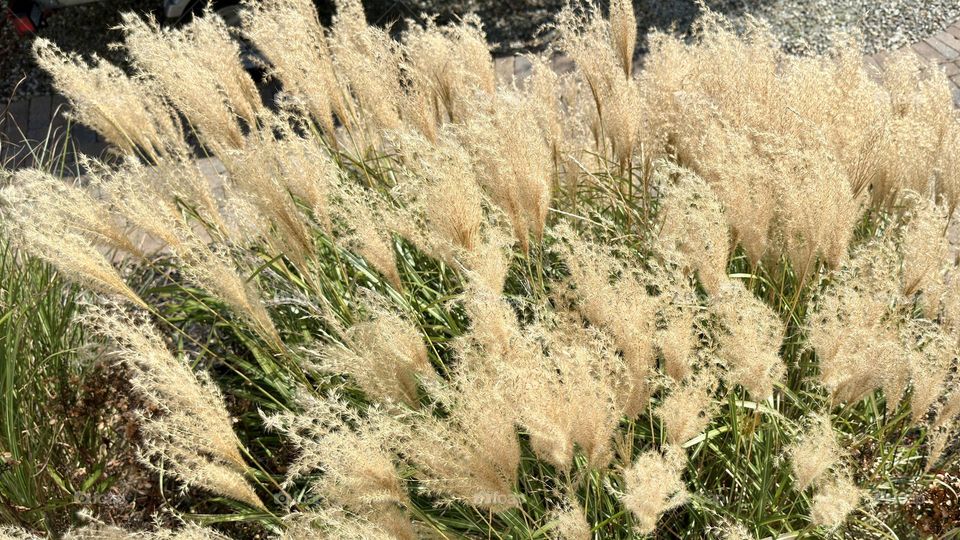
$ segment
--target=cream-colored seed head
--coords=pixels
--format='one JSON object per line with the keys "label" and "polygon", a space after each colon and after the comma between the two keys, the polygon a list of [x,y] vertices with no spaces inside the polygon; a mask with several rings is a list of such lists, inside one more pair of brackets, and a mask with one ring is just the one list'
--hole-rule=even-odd
{"label": "cream-colored seed head", "polygon": [[70,531],[64,536],[64,540],[228,540],[228,537],[212,530],[193,523],[185,523],[182,527],[175,529],[159,529],[155,531],[132,531],[99,523],[95,523]]}
{"label": "cream-colored seed head", "polygon": [[528,251],[530,233],[538,240],[542,239],[551,196],[552,158],[545,135],[537,128],[536,110],[526,98],[514,91],[500,90],[494,98],[478,98],[478,102],[470,104],[486,114],[476,114],[456,130],[458,139],[470,155],[479,184],[508,217],[523,251]]}
{"label": "cream-colored seed head", "polygon": [[704,372],[675,386],[670,393],[662,402],[655,412],[663,424],[666,431],[666,439],[670,444],[681,445],[703,431],[711,421],[715,407],[712,396],[716,381],[714,375],[708,372]]}
{"label": "cream-colored seed head", "polygon": [[551,515],[552,521],[556,523],[555,530],[553,537],[557,540],[591,540],[593,536],[590,524],[581,505],[575,501],[565,500],[566,505],[562,508],[556,511]]}
{"label": "cream-colored seed head", "polygon": [[302,412],[282,414],[265,419],[267,427],[283,432],[300,454],[287,471],[284,488],[293,487],[299,479],[310,478],[310,488],[326,508],[345,508],[379,526],[390,527],[394,520],[393,512],[401,512],[400,507],[409,503],[406,489],[395,468],[391,442],[395,435],[392,422],[386,421],[382,410],[373,407],[361,417],[336,391],[325,398],[317,398],[307,395],[300,396]]}
{"label": "cream-colored seed head", "polygon": [[428,102],[436,104],[431,112],[437,124],[443,121],[461,122],[472,114],[469,108],[474,92],[494,93],[496,82],[493,61],[489,51],[479,18],[474,15],[465,15],[457,25],[438,26],[429,18],[423,27],[415,24],[403,37],[403,51],[409,67],[409,76],[415,92],[425,96]]}
{"label": "cream-colored seed head", "polygon": [[45,38],[38,38],[33,45],[39,65],[50,73],[59,91],[69,98],[72,106],[72,114],[79,122],[92,128],[123,153],[129,155],[142,156],[155,160],[171,152],[178,152],[186,148],[181,130],[175,115],[153,88],[139,80],[128,76],[118,67],[97,58],[90,64],[74,54],[65,53]]}
{"label": "cream-colored seed head", "polygon": [[403,100],[401,69],[403,64],[400,46],[382,29],[367,25],[360,0],[337,0],[337,10],[329,42],[340,91],[346,103],[345,116],[339,119],[355,131],[359,127],[367,126],[372,129],[365,135],[370,143],[379,139],[379,133],[383,130],[393,130],[401,128],[400,106]]}
{"label": "cream-colored seed head", "polygon": [[522,348],[525,353],[504,361],[503,372],[512,377],[510,395],[518,405],[519,424],[530,434],[533,451],[542,459],[560,469],[567,470],[572,466],[575,450],[582,451],[590,466],[603,469],[612,458],[611,442],[621,415],[613,386],[616,366],[610,364],[605,357],[610,354],[597,343],[592,344],[586,339],[576,339],[577,344],[552,341],[560,337],[547,335],[547,339],[551,346],[546,356],[541,355],[533,342]]}
{"label": "cream-colored seed head", "polygon": [[285,528],[281,537],[284,540],[414,540],[418,538],[409,519],[403,515],[401,510],[395,508],[385,509],[380,512],[379,519],[372,519],[367,516],[354,514],[341,507],[316,508],[308,512],[294,512],[284,518]]}
{"label": "cream-colored seed head", "polygon": [[292,95],[312,117],[328,138],[335,140],[334,113],[343,123],[348,118],[325,33],[318,21],[315,4],[308,0],[267,0],[248,3],[243,16],[243,32],[256,46],[269,62],[270,73],[282,82],[286,91]]}
{"label": "cream-colored seed head", "polygon": [[85,188],[69,184],[65,181],[36,169],[18,170],[12,177],[10,187],[0,192],[4,204],[16,205],[16,221],[43,220],[48,225],[56,228],[64,227],[88,238],[93,242],[120,249],[132,254],[141,253],[123,230],[116,218],[104,203],[94,198]]}
{"label": "cream-colored seed head", "polygon": [[667,169],[664,173],[675,177],[667,187],[663,200],[664,223],[660,233],[660,241],[670,250],[675,250],[680,253],[691,270],[695,270],[706,291],[715,295],[727,280],[726,268],[730,245],[727,223],[722,208],[710,188],[703,180],[687,171]]}
{"label": "cream-colored seed head", "polygon": [[931,202],[921,199],[918,195],[912,194],[913,205],[902,241],[903,259],[903,278],[902,288],[903,294],[909,297],[919,290],[925,294],[932,293],[931,286],[940,277],[938,273],[946,261],[949,253],[949,242],[946,236],[949,216],[945,207],[935,205]]}
{"label": "cream-colored seed head", "polygon": [[131,372],[131,384],[147,401],[162,412],[158,417],[143,418],[141,428],[146,442],[142,457],[147,465],[157,467],[184,483],[185,487],[197,487],[263,509],[263,505],[244,477],[247,466],[240,452],[241,444],[232,427],[232,422],[220,392],[206,374],[197,374],[183,361],[174,357],[167,349],[159,333],[144,322],[119,313],[91,307],[83,320],[100,334],[114,341],[118,347],[117,354]]}
{"label": "cream-colored seed head", "polygon": [[840,476],[821,487],[814,496],[811,509],[811,521],[816,525],[832,529],[840,526],[859,505],[863,494],[856,484],[846,476]]}
{"label": "cream-colored seed head", "polygon": [[780,383],[786,374],[786,368],[780,358],[779,351],[786,330],[778,315],[770,308],[746,289],[738,282],[730,282],[721,287],[713,301],[710,309],[718,318],[721,326],[718,330],[716,354],[726,363],[729,370],[726,376],[730,382],[741,385],[748,390],[755,400],[765,400],[772,395],[775,384]]}
{"label": "cream-colored seed head", "polygon": [[[242,147],[244,142],[241,120],[248,126],[256,125],[256,117],[262,106],[256,87],[243,67],[237,42],[231,38],[224,22],[217,17],[211,16],[196,18],[187,26],[177,29],[163,29],[156,23],[128,13],[124,18],[125,44],[136,66],[148,75],[187,118],[206,146],[220,155],[229,149]],[[184,74],[189,74],[188,82],[184,82]]]}
{"label": "cream-colored seed head", "polygon": [[415,408],[419,403],[418,382],[421,378],[428,379],[437,376],[431,365],[420,332],[409,322],[391,313],[379,313],[371,320],[354,325],[345,332],[347,349],[340,346],[329,346],[320,353],[321,368],[326,371],[347,374],[354,378],[361,389],[373,400],[407,405]]}
{"label": "cream-colored seed head", "polygon": [[682,476],[686,463],[686,458],[681,448],[667,447],[665,455],[655,451],[649,451],[638,456],[631,466],[623,472],[624,490],[621,499],[625,507],[633,514],[638,534],[649,534],[655,530],[657,521],[663,513],[683,504],[687,501],[688,495]]}
{"label": "cream-colored seed head", "polygon": [[139,307],[146,308],[146,303],[131,289],[106,257],[89,239],[66,227],[65,223],[45,223],[34,220],[18,222],[15,217],[9,221],[11,226],[10,234],[14,243],[26,252],[50,264],[59,270],[65,278],[75,281],[96,292],[119,297]]}
{"label": "cream-colored seed head", "polygon": [[842,452],[828,416],[817,416],[812,419],[809,427],[803,432],[799,441],[792,445],[788,451],[792,464],[794,477],[799,489],[803,490],[817,482],[825,473],[839,461]]}
{"label": "cream-colored seed head", "polygon": [[[578,308],[590,323],[599,327],[610,336],[623,357],[626,370],[626,379],[623,384],[618,386],[619,400],[626,416],[633,418],[647,407],[648,400],[653,391],[652,385],[647,380],[655,367],[654,335],[656,330],[656,313],[660,305],[657,299],[647,294],[644,283],[636,276],[631,276],[616,260],[598,246],[582,240],[572,230],[562,228],[557,230],[569,246],[562,252],[565,262],[570,270],[572,283],[576,288],[575,294],[579,302]],[[622,270],[625,277],[611,284],[610,277]]]}
{"label": "cream-colored seed head", "polygon": [[610,2],[609,15],[612,45],[620,60],[625,75],[629,78],[632,72],[633,54],[637,37],[637,23],[633,8],[633,3],[628,0],[615,0]]}

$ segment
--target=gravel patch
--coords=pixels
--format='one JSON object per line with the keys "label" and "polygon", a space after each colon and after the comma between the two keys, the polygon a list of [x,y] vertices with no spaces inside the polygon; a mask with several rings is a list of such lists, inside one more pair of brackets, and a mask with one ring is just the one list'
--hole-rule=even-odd
{"label": "gravel patch", "polygon": [[[752,16],[767,21],[788,52],[802,54],[827,51],[835,33],[852,33],[859,36],[867,53],[898,49],[938,32],[960,18],[960,0],[705,0],[708,7],[724,14],[739,28]],[[451,21],[466,13],[475,13],[481,18],[496,55],[543,50],[555,36],[544,29],[568,0],[364,0],[370,22],[402,31],[405,19],[418,19],[427,13],[437,14],[440,23]],[[124,11],[150,12],[157,9],[161,0],[110,0],[71,8],[54,13],[40,33],[65,49],[87,54],[96,54],[122,63],[122,54],[108,45],[121,39],[120,32],[114,29]],[[8,22],[0,22],[0,100],[51,93],[48,77],[35,67],[30,50],[31,39],[18,39]],[[700,9],[694,0],[634,0],[640,36],[655,28],[687,34]],[[321,19],[327,24],[333,12],[332,0],[317,0]],[[638,42],[638,53],[645,52],[645,39]]]}
{"label": "gravel patch", "polygon": [[956,0],[775,0],[770,2],[755,2],[751,9],[743,9],[733,19],[742,21],[745,13],[749,13],[768,22],[788,52],[802,54],[829,50],[832,36],[839,32],[859,36],[866,52],[870,54],[882,51],[891,51],[914,43],[941,31],[960,18],[960,3]]}
{"label": "gravel patch", "polygon": [[[47,20],[47,25],[37,34],[57,43],[62,49],[88,55],[95,54],[114,62],[122,62],[122,53],[110,47],[110,43],[120,41],[123,35],[113,27],[120,23],[120,15],[128,11],[149,12],[161,4],[160,0],[109,0],[102,3],[82,5],[53,12]],[[31,49],[33,37],[20,38],[5,18],[6,2],[0,3],[0,40],[0,96],[4,102],[11,98],[15,99],[37,95],[51,94],[50,81],[46,74],[35,65]]]}
{"label": "gravel patch", "polygon": [[[767,22],[788,53],[806,54],[828,51],[834,34],[841,33],[858,35],[867,53],[894,50],[921,40],[942,30],[960,18],[960,0],[704,0],[708,7],[725,15],[740,29],[751,16]],[[454,20],[459,13],[474,12],[480,16],[491,41],[496,43],[496,53],[505,54],[542,49],[552,38],[552,33],[540,31],[541,27],[552,22],[556,13],[566,4],[566,0],[533,0],[510,2],[499,0],[415,0],[404,2],[387,2],[394,8],[381,20],[389,20],[391,15],[419,12],[439,13],[441,20]],[[686,35],[701,11],[695,0],[634,0],[640,36],[653,29],[673,30]],[[641,38],[637,52],[644,52],[645,44]],[[608,0],[600,0],[604,13]]]}

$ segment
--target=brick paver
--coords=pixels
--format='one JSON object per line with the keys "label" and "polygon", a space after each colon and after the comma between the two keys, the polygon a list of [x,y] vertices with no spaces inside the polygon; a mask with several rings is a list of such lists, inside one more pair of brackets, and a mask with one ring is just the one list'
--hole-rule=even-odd
{"label": "brick paver", "polygon": [[[106,149],[106,144],[87,128],[70,123],[65,116],[67,105],[61,96],[40,96],[30,99],[13,102],[0,111],[0,164],[9,169],[33,165],[36,152],[31,152],[29,148],[44,148],[53,152],[66,151],[68,168],[74,166],[78,154],[101,155]],[[955,105],[960,108],[960,21],[956,21],[943,31],[911,45],[905,48],[940,66],[949,79]],[[531,62],[522,56],[510,56],[495,59],[495,73],[501,81],[515,81],[520,84],[531,72]],[[574,64],[569,58],[559,55],[551,58],[551,65],[559,74],[574,70]],[[864,57],[866,65],[881,69],[892,54],[887,51]],[[638,58],[637,66],[643,60]]]}
{"label": "brick paver", "polygon": [[[950,87],[955,105],[960,108],[960,21],[956,21],[944,30],[917,43],[910,45],[909,49],[926,59],[938,65],[945,73],[950,81]],[[882,66],[884,61],[889,57],[890,53],[879,53],[867,58]]]}

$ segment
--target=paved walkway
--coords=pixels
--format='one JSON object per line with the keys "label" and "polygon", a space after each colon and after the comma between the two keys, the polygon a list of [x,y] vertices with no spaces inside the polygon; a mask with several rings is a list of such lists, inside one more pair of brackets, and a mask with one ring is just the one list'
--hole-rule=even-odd
{"label": "paved walkway", "polygon": [[[950,86],[956,107],[960,107],[960,21],[956,21],[943,31],[911,45],[906,47],[922,57],[938,64],[944,70],[950,81]],[[879,53],[865,58],[867,62],[881,67],[891,53]]]}
{"label": "paved walkway", "polygon": [[56,156],[68,170],[74,168],[79,154],[101,156],[107,149],[107,145],[95,132],[84,126],[71,123],[66,117],[68,105],[64,96],[41,96],[15,101],[0,110],[0,166],[10,169],[31,166],[40,160],[50,160],[52,156]]}
{"label": "paved walkway", "polygon": [[[68,171],[76,168],[76,157],[81,154],[101,157],[107,150],[107,144],[92,131],[83,126],[70,124],[65,118],[66,102],[62,96],[41,96],[10,103],[6,108],[0,110],[0,165],[8,169],[32,166],[40,156],[59,156]],[[960,21],[956,21],[945,30],[908,47],[913,52],[940,65],[949,78],[955,104],[960,108]],[[531,68],[530,62],[522,57],[501,57],[495,60],[496,73],[501,80],[522,79],[529,75]],[[573,70],[573,63],[566,57],[553,58],[553,68],[561,73]],[[867,65],[882,66],[892,53],[880,53],[864,57]]]}

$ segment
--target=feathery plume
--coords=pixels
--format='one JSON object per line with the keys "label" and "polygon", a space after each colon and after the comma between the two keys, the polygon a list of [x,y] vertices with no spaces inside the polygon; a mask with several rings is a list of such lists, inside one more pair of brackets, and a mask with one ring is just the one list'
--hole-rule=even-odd
{"label": "feathery plume", "polygon": [[[280,143],[269,128],[252,133],[243,151],[230,153],[221,156],[232,181],[257,207],[262,215],[268,216],[273,226],[268,237],[274,248],[288,257],[303,269],[314,256],[315,250],[312,237],[304,222],[304,217],[295,204],[287,179],[292,175],[303,175],[304,171],[291,172],[288,167],[296,163],[283,163],[284,154],[296,143],[291,139]],[[315,185],[327,181],[330,177],[321,177]],[[314,183],[307,180],[296,180],[300,183]],[[320,202],[325,197],[318,195]],[[318,186],[318,191],[325,189]]]}
{"label": "feathery plume", "polygon": [[551,514],[551,520],[555,525],[553,538],[557,540],[590,540],[593,538],[591,527],[583,508],[573,496],[569,496],[564,500],[565,505]]}
{"label": "feathery plume", "polygon": [[[416,466],[416,475],[427,492],[448,500],[459,500],[471,505],[496,511],[516,506],[518,501],[513,491],[517,481],[520,458],[520,448],[515,426],[515,403],[509,400],[502,382],[482,370],[464,370],[456,373],[451,383],[437,383],[428,388],[433,395],[448,413],[441,420],[432,411],[424,409],[409,416],[409,436],[399,438],[398,444],[403,455]],[[462,365],[468,366],[477,359],[467,358]]]}
{"label": "feathery plume", "polygon": [[847,519],[848,515],[856,509],[859,505],[862,494],[858,487],[847,476],[840,476],[821,487],[814,496],[811,508],[811,520],[814,524],[831,529],[838,527]]}
{"label": "feathery plume", "polygon": [[319,353],[322,369],[350,375],[369,398],[388,403],[404,403],[412,408],[419,405],[418,380],[436,377],[420,332],[409,322],[394,314],[382,311],[374,315],[370,320],[354,325],[344,332],[344,346],[328,346]]}
{"label": "feathery plume", "polygon": [[376,521],[364,516],[351,513],[342,507],[314,509],[309,512],[288,514],[284,520],[286,526],[281,540],[417,540],[417,536],[413,531],[409,520],[397,509],[384,510]]}
{"label": "feathery plume", "polygon": [[55,85],[71,102],[73,115],[77,121],[88,126],[126,155],[143,155],[154,161],[167,154],[180,151],[186,147],[180,127],[175,115],[165,103],[150,87],[139,80],[128,77],[120,68],[98,58],[93,58],[92,63],[88,63],[75,54],[65,53],[44,37],[34,41],[34,50],[39,65],[52,76]]}
{"label": "feathery plume", "polygon": [[81,187],[69,184],[63,180],[36,169],[18,170],[13,176],[11,185],[0,193],[0,197],[5,204],[16,205],[16,221],[43,221],[47,227],[68,229],[87,238],[92,242],[138,255],[140,252],[121,228],[107,206],[93,197],[88,191]]}
{"label": "feathery plume", "polygon": [[782,381],[786,373],[786,369],[778,354],[785,331],[783,323],[775,312],[751,293],[738,282],[728,282],[722,286],[713,299],[710,310],[719,319],[716,354],[727,364],[729,371],[726,375],[729,381],[744,386],[755,400],[762,401],[772,396],[774,384]]}
{"label": "feathery plume", "polygon": [[816,352],[820,366],[820,380],[831,392],[835,400],[848,403],[855,402],[872,390],[882,388],[886,394],[888,410],[895,408],[907,386],[908,365],[901,360],[909,354],[901,343],[895,324],[897,320],[893,310],[895,300],[901,298],[899,268],[896,253],[888,242],[874,241],[856,250],[846,265],[836,272],[832,283],[822,294],[812,300],[808,339]]}
{"label": "feathery plume", "polygon": [[329,139],[335,140],[334,112],[342,123],[348,120],[346,109],[323,28],[319,24],[314,3],[309,0],[276,0],[254,1],[245,2],[246,10],[242,16],[243,32],[270,63],[270,74],[275,77],[283,84],[285,91],[293,95],[310,114]]}
{"label": "feathery plume", "polygon": [[842,452],[828,416],[824,415],[818,415],[810,418],[810,425],[806,427],[800,439],[788,449],[798,489],[803,490],[812,485],[839,461]]}
{"label": "feathery plume", "polygon": [[131,531],[120,528],[99,523],[94,523],[68,532],[64,537],[64,540],[228,540],[229,537],[220,534],[213,530],[196,524],[186,523],[181,528],[174,530],[167,530],[161,529],[154,531]]}
{"label": "feathery plume", "polygon": [[[231,148],[242,148],[244,140],[240,119],[249,127],[255,126],[262,104],[256,87],[243,67],[237,42],[231,38],[225,24],[219,17],[210,14],[192,19],[190,24],[178,29],[163,29],[153,20],[146,20],[134,14],[124,14],[123,21],[126,47],[136,66],[152,79],[190,122],[206,146],[219,155]],[[184,82],[184,74],[189,74],[189,83]]]}
{"label": "feathery plume", "polygon": [[672,181],[667,181],[661,211],[665,217],[659,239],[668,249],[679,251],[688,267],[696,272],[707,293],[716,294],[727,280],[726,268],[730,242],[723,211],[708,185],[693,173],[680,169],[671,168],[660,173],[672,175]]}
{"label": "feathery plume", "polygon": [[661,403],[655,412],[663,424],[666,431],[666,439],[670,444],[681,445],[703,431],[711,421],[715,406],[712,397],[716,381],[714,375],[708,372],[703,372],[675,386],[671,392]]}
{"label": "feathery plume", "polygon": [[[111,263],[89,239],[76,231],[73,223],[62,218],[46,220],[44,215],[34,215],[29,212],[21,213],[16,208],[3,214],[11,239],[19,248],[57,268],[66,279],[75,281],[92,290],[104,294],[120,297],[139,307],[147,308],[147,304],[129,287]],[[8,202],[12,199],[17,200],[17,191],[10,192],[8,187],[0,195],[0,199]]]}
{"label": "feathery plume", "polygon": [[[402,183],[398,186],[400,198],[406,201],[410,210],[423,216],[424,228],[430,238],[426,242],[430,250],[435,252],[439,257],[449,260],[454,253],[474,250],[482,240],[481,231],[485,222],[482,194],[472,167],[470,156],[448,129],[441,129],[433,142],[421,135],[409,132],[398,133],[396,143],[404,161],[404,167],[400,172]],[[408,233],[404,236],[416,236]]]}
{"label": "feathery plume", "polygon": [[925,419],[930,409],[944,395],[952,369],[955,369],[958,352],[956,336],[949,335],[937,324],[921,319],[915,319],[907,322],[903,327],[901,339],[905,342],[908,350],[906,356],[912,390],[910,401],[913,423],[920,423]]}
{"label": "feathery plume", "polygon": [[394,130],[402,127],[399,109],[404,94],[401,85],[401,67],[403,63],[399,44],[385,31],[367,24],[363,11],[363,6],[359,0],[338,0],[336,4],[337,10],[329,42],[336,74],[340,83],[341,92],[350,102],[346,107],[352,116],[341,120],[348,125],[365,125],[376,134],[383,130]]}
{"label": "feathery plume", "polygon": [[222,301],[239,315],[247,320],[260,335],[270,343],[275,345],[282,343],[276,328],[262,301],[260,292],[252,281],[246,280],[239,274],[228,253],[221,249],[212,249],[197,238],[193,237],[184,243],[182,247],[173,251],[183,263],[183,271],[186,279],[194,283]]}
{"label": "feathery plume", "polygon": [[630,467],[623,472],[624,492],[620,497],[624,505],[634,516],[638,534],[648,534],[654,531],[657,521],[662,514],[685,503],[688,497],[682,477],[686,462],[686,458],[681,449],[669,445],[665,452],[649,451],[639,455]]}
{"label": "feathery plume", "polygon": [[[614,257],[580,238],[568,227],[562,226],[555,231],[567,244],[561,252],[565,262],[571,273],[571,280],[576,287],[575,295],[579,301],[578,308],[589,321],[609,334],[623,355],[627,379],[621,390],[621,403],[626,416],[633,418],[646,408],[654,387],[647,381],[655,366],[654,338],[656,313],[660,305],[657,299],[647,294],[645,284],[624,268]],[[620,280],[611,285],[610,277],[617,274],[623,275]]]}
{"label": "feathery plume", "polygon": [[[222,395],[205,373],[196,373],[184,362],[174,357],[167,349],[157,331],[144,322],[119,313],[91,307],[83,320],[103,336],[112,340],[118,346],[117,355],[132,372],[131,383],[134,389],[161,412],[159,416],[142,418],[142,428],[146,444],[141,457],[148,466],[155,466],[183,482],[185,487],[199,487],[261,509],[263,505],[243,476],[248,468],[240,452],[241,444],[232,428],[232,422],[224,404]],[[160,460],[163,465],[155,465],[153,460]]]}
{"label": "feathery plume", "polygon": [[325,398],[316,398],[309,395],[300,396],[303,412],[282,414],[264,419],[268,428],[283,431],[300,454],[288,471],[284,486],[291,486],[299,478],[310,478],[310,490],[322,501],[323,511],[335,512],[342,509],[371,526],[393,534],[393,538],[415,538],[410,522],[402,508],[409,504],[407,493],[393,462],[395,457],[390,449],[396,423],[383,420],[383,412],[373,407],[362,416],[334,391]]}
{"label": "feathery plume", "polygon": [[902,292],[908,298],[918,291],[923,291],[925,298],[928,293],[932,293],[931,286],[939,277],[938,273],[946,261],[949,250],[949,243],[946,236],[949,217],[945,207],[935,205],[911,192],[907,197],[913,201],[913,207],[910,211],[901,244],[903,252],[903,271]]}
{"label": "feathery plume", "polygon": [[544,336],[550,351],[544,356],[533,342],[514,349],[520,353],[503,359],[503,370],[511,379],[510,395],[518,410],[518,422],[530,435],[532,448],[538,457],[562,470],[568,470],[572,465],[576,447],[583,452],[590,466],[603,469],[612,458],[611,444],[620,416],[617,398],[613,386],[618,371],[609,351],[605,351],[601,343],[584,335],[577,337],[578,332],[558,330]]}
{"label": "feathery plume", "polygon": [[535,111],[529,100],[513,91],[500,90],[491,104],[492,109],[483,107],[463,125],[458,125],[456,131],[459,140],[470,153],[479,184],[508,217],[523,251],[528,251],[530,232],[538,240],[542,239],[551,195],[552,162],[547,142],[537,126]]}
{"label": "feathery plume", "polygon": [[612,47],[616,51],[626,77],[630,78],[632,70],[633,55],[637,37],[637,25],[632,2],[628,0],[612,0],[609,7],[609,16]]}
{"label": "feathery plume", "polygon": [[394,255],[393,240],[388,229],[381,224],[393,221],[389,217],[390,211],[385,207],[385,203],[377,195],[358,186],[344,185],[337,191],[336,204],[331,207],[335,219],[339,219],[344,229],[337,234],[337,244],[354,251],[366,260],[373,269],[381,273],[395,289],[399,290],[403,287]]}
{"label": "feathery plume", "polygon": [[437,125],[446,120],[454,122],[462,121],[471,114],[470,107],[474,92],[483,92],[491,96],[495,90],[496,80],[493,63],[479,19],[476,15],[466,15],[455,25],[437,26],[433,19],[427,19],[424,26],[414,25],[402,37],[404,55],[409,71],[408,75],[414,92],[424,96],[428,103],[435,104],[431,114]]}

